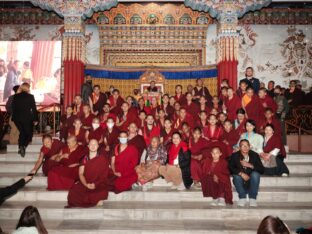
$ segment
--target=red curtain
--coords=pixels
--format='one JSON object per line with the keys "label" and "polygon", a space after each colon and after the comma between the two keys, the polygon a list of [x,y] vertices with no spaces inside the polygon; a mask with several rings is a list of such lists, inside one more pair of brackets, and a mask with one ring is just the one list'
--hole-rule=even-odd
{"label": "red curtain", "polygon": [[54,48],[55,42],[53,41],[34,41],[31,63],[31,69],[33,73],[34,81],[34,82],[38,81],[41,77],[45,76],[49,77],[54,74],[52,74],[52,67],[54,56]]}
{"label": "red curtain", "polygon": [[64,63],[64,101],[63,106],[65,109],[68,105],[72,104],[73,99],[75,95],[80,94],[81,90],[81,84],[83,83],[84,75],[84,65],[81,61],[75,60],[65,60]]}
{"label": "red curtain", "polygon": [[227,79],[229,80],[229,84],[235,91],[237,88],[237,71],[238,61],[234,61],[222,61],[217,65],[218,73],[218,90],[223,79]]}

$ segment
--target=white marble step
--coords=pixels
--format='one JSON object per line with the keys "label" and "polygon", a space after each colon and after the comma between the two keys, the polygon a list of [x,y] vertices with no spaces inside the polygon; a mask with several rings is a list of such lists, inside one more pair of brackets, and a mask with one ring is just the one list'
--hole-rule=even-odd
{"label": "white marble step", "polygon": [[[27,147],[26,152],[39,152],[42,146],[42,144],[31,144]],[[16,153],[18,152],[18,145],[7,145],[7,152],[11,152]]]}
{"label": "white marble step", "polygon": [[105,201],[103,206],[89,209],[82,208],[64,209],[66,202],[7,202],[3,204],[0,210],[0,219],[16,219],[22,211],[28,205],[33,205],[40,208],[40,214],[43,220],[52,220],[56,219],[71,220],[79,219],[88,220],[98,219],[109,220],[197,220],[235,220],[259,220],[268,214],[280,217],[284,220],[300,220],[307,221],[312,220],[312,203],[259,203],[259,206],[255,208],[251,207],[240,208],[235,205],[229,205],[225,207],[216,207],[211,205],[208,201],[204,202],[165,202],[161,201],[155,202],[113,202]]}
{"label": "white marble step", "polygon": [[[177,202],[188,201],[208,201],[211,199],[203,197],[201,190],[188,190],[182,191],[172,190],[166,187],[156,187],[146,192],[140,191],[129,191],[118,194],[110,192],[108,200],[111,201],[133,201],[137,202],[148,201],[152,202],[155,201],[173,201]],[[312,187],[261,187],[259,191],[258,198],[259,202],[312,202]],[[19,191],[19,192],[8,200],[13,201],[66,201],[68,192],[66,191],[48,191],[42,187],[27,187]],[[234,201],[238,201],[238,196],[235,191],[233,194]]]}
{"label": "white marble step", "polygon": [[[18,162],[11,162],[4,161],[0,162],[0,173],[27,173],[31,170],[32,170],[34,163],[32,162],[22,162],[24,161]],[[288,162],[287,165],[289,169],[290,173],[299,174],[303,174],[312,173],[312,162],[310,163],[302,163],[292,162]]]}
{"label": "white marble step", "polygon": [[[213,220],[159,220],[161,221],[153,220],[133,220],[130,222],[123,220],[111,220],[108,222],[102,219],[96,219],[94,220],[45,220],[44,224],[50,234],[70,233],[87,234],[145,234],[158,234],[162,233],[175,234],[208,234],[255,234],[261,220],[242,220],[238,222],[236,220],[232,221],[231,220],[224,222],[223,220],[219,221]],[[9,232],[15,229],[17,220],[0,220],[0,224],[4,231]],[[304,226],[308,228],[309,222],[297,220],[288,220],[287,223],[288,227],[294,232],[296,228]]]}
{"label": "white marble step", "polygon": [[[297,187],[312,186],[312,174],[293,174],[289,177],[275,177],[261,176],[261,182],[260,187],[283,187],[288,186]],[[6,186],[12,184],[17,181],[21,178],[25,176],[25,173],[0,173],[0,186]],[[29,182],[28,186],[35,187],[41,187],[39,186],[47,187],[47,178],[43,176],[40,172],[31,182]],[[153,187],[167,187],[169,186],[164,179],[158,179],[153,182]]]}

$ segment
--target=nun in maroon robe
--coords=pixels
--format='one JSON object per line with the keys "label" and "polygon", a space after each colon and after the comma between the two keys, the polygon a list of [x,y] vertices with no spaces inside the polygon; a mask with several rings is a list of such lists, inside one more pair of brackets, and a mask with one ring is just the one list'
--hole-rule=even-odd
{"label": "nun in maroon robe", "polygon": [[233,152],[233,148],[237,143],[240,137],[240,136],[237,131],[233,129],[233,126],[230,120],[226,120],[223,126],[224,126],[224,129],[223,134],[221,138],[221,142],[222,140],[228,147],[229,152]]}
{"label": "nun in maroon robe", "polygon": [[170,119],[166,119],[165,122],[164,126],[160,131],[160,136],[162,143],[166,148],[168,150],[172,142],[172,136],[175,130],[172,127],[172,121]]}
{"label": "nun in maroon robe", "polygon": [[192,139],[190,139],[189,143],[189,147],[191,154],[191,178],[193,179],[194,183],[199,182],[201,178],[203,175],[203,163],[205,159],[203,157],[203,150],[207,147],[208,143],[207,140],[201,137],[202,133],[200,128],[195,128],[193,131],[193,135]]}
{"label": "nun in maroon robe", "polygon": [[80,118],[82,123],[82,125],[84,129],[88,129],[92,127],[92,122],[94,117],[95,117],[91,112],[90,106],[88,105],[84,105],[83,108],[84,115]]}
{"label": "nun in maroon robe", "polygon": [[[154,137],[159,137],[160,133],[160,129],[154,122],[151,124],[150,125],[147,121],[141,129],[141,131],[145,141],[146,145],[150,145],[151,139]],[[148,122],[148,118],[152,117],[150,114],[147,119]]]}
{"label": "nun in maroon robe", "polygon": [[129,190],[131,189],[133,184],[137,182],[138,178],[135,168],[137,165],[139,160],[139,156],[137,148],[132,145],[127,144],[127,134],[124,132],[120,132],[119,138],[121,143],[116,146],[114,152],[114,156],[112,159],[112,166],[114,174],[118,177],[115,180],[115,190],[114,188],[115,193],[118,193]]}
{"label": "nun in maroon robe", "polygon": [[51,157],[57,155],[65,146],[65,144],[59,140],[57,139],[53,139],[52,142],[51,148],[50,148],[43,146],[42,147],[40,151],[43,155],[44,159],[42,166],[42,170],[44,175],[47,176],[50,170],[55,166],[59,164],[59,163],[54,160],[51,159]]}
{"label": "nun in maroon robe", "polygon": [[63,148],[57,161],[59,161],[59,165],[54,167],[49,171],[48,176],[48,190],[69,190],[75,182],[79,179],[78,170],[80,162],[85,153],[83,146],[78,145],[75,137],[69,137],[67,140],[68,146]]}
{"label": "nun in maroon robe", "polygon": [[[86,136],[87,139],[86,140],[88,144],[91,139],[95,139],[99,142],[100,146],[103,142],[103,135],[104,131],[100,126],[99,122],[98,121],[98,126],[96,126],[96,129],[93,125],[92,128],[87,131]],[[95,123],[91,124],[94,125],[94,124]]]}
{"label": "nun in maroon robe", "polygon": [[101,154],[97,153],[99,146],[97,140],[90,140],[89,146],[90,152],[84,158],[81,164],[79,169],[79,173],[80,181],[72,186],[68,194],[68,207],[91,207],[96,206],[99,202],[108,198],[108,186],[107,186],[109,170],[109,162],[106,156]]}
{"label": "nun in maroon robe", "polygon": [[111,107],[110,112],[116,115],[117,116],[119,115],[121,111],[121,107],[122,103],[124,103],[123,97],[119,96],[119,90],[115,89],[113,92],[113,94],[109,97],[108,101]]}
{"label": "nun in maroon robe", "polygon": [[129,104],[126,102],[124,102],[121,107],[122,111],[118,116],[117,124],[116,124],[119,128],[120,131],[127,131],[130,124],[130,123],[134,122],[138,122],[139,121],[135,111],[129,111]]}
{"label": "nun in maroon robe", "polygon": [[[227,161],[219,156],[217,160],[215,156],[212,157],[214,158],[205,160],[203,166],[204,170],[204,174],[201,180],[202,190],[204,197],[212,197],[214,200],[219,199],[224,199],[226,204],[233,204],[233,199],[231,183],[230,178],[230,174]],[[213,148],[213,151],[219,151],[219,148]],[[211,153],[214,154],[214,152]]]}

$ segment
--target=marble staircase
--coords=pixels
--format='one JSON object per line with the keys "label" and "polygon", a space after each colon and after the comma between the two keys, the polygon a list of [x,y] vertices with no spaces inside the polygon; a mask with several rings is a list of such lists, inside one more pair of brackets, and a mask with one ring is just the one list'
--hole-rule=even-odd
{"label": "marble staircase", "polygon": [[[260,222],[265,216],[270,215],[278,216],[286,222],[292,230],[301,226],[311,226],[312,214],[312,155],[296,154],[291,154],[286,161],[291,173],[290,178],[280,177],[262,177],[257,207],[238,208],[235,202],[233,206],[217,207],[210,205],[211,200],[203,197],[201,191],[197,189],[192,189],[188,191],[172,191],[162,179],[156,180],[152,189],[146,192],[138,191],[131,191],[118,194],[110,193],[109,198],[102,207],[98,207],[86,209],[77,208],[73,209],[65,209],[67,195],[67,191],[46,191],[46,178],[40,173],[23,189],[19,193],[12,197],[0,207],[0,225],[2,229],[8,232],[13,230],[21,213],[25,206],[30,205],[37,206],[46,226],[50,233],[155,233],[208,233],[217,234],[221,233],[242,234],[248,234],[255,233]],[[28,147],[26,157],[22,158],[18,155],[16,146],[8,146],[6,154],[0,154],[0,187],[11,184],[29,172],[37,158],[40,147],[40,139],[34,139],[33,144]],[[234,193],[234,202],[238,199],[236,191]]]}

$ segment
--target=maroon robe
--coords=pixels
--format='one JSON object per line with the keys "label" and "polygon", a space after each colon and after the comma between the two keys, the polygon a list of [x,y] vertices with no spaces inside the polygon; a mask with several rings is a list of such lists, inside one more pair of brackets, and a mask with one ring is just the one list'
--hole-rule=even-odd
{"label": "maroon robe", "polygon": [[246,132],[245,124],[246,124],[247,119],[245,119],[237,126],[235,126],[235,130],[239,136],[245,132]]}
{"label": "maroon robe", "polygon": [[205,137],[209,140],[211,141],[220,140],[222,136],[223,132],[223,131],[222,127],[216,126],[214,131],[212,132],[211,128],[210,127],[210,126],[203,128],[203,133],[204,137]]}
{"label": "maroon robe", "polygon": [[262,111],[261,113],[262,106],[261,104],[258,96],[254,95],[251,99],[251,101],[245,106],[245,110],[248,117],[248,119],[252,119],[253,120],[257,122],[255,123],[259,123],[259,119],[261,119],[263,115]]}
{"label": "maroon robe", "polygon": [[191,115],[187,114],[185,118],[183,119],[184,120],[180,119],[180,117],[175,120],[173,125],[174,129],[178,130],[182,130],[182,127],[183,123],[187,123],[190,127],[192,130],[194,126],[193,127],[194,123],[193,118]]}
{"label": "maroon robe", "polygon": [[147,147],[144,137],[140,135],[136,135],[136,136],[129,140],[128,141],[128,145],[132,145],[133,146],[137,149],[139,157],[139,161],[140,159],[140,158],[143,152]]}
{"label": "maroon robe", "polygon": [[160,129],[157,125],[152,127],[152,128],[153,129],[149,130],[146,124],[145,123],[143,128],[141,128],[142,130],[143,135],[145,142],[147,146],[150,145],[151,139],[154,137],[159,137],[160,135]]}
{"label": "maroon robe", "polygon": [[195,86],[193,90],[194,92],[194,96],[204,96],[207,101],[207,102],[211,102],[212,98],[212,97],[209,91],[206,87],[204,87],[198,88],[196,85],[196,88]]}
{"label": "maroon robe", "polygon": [[281,138],[282,134],[281,124],[279,120],[280,119],[278,119],[274,117],[270,120],[262,120],[262,121],[259,128],[260,128],[260,132],[264,132],[265,127],[268,123],[269,124],[273,125],[274,129],[274,134],[280,136]]}
{"label": "maroon robe", "polygon": [[[224,198],[226,203],[231,204],[233,204],[232,198],[233,199],[231,183],[230,178],[230,174],[227,161],[221,158],[218,162],[214,162],[210,159],[206,159],[204,163],[204,174],[201,180],[202,190],[204,198],[205,197],[212,197],[213,199]],[[215,174],[218,178],[218,183],[214,182],[213,177]]]}
{"label": "maroon robe", "polygon": [[89,131],[88,138],[89,142],[91,139],[95,139],[99,142],[101,139],[103,135],[104,131],[100,126],[99,129],[98,127],[95,131],[92,127]]}
{"label": "maroon robe", "polygon": [[269,153],[276,148],[280,149],[280,151],[278,155],[282,155],[281,156],[286,158],[286,152],[283,144],[282,141],[281,137],[278,135],[274,134],[267,142],[266,145],[264,141],[263,153]]}
{"label": "maroon robe", "polygon": [[62,159],[59,163],[59,165],[54,167],[49,171],[48,176],[48,190],[69,190],[72,186],[79,178],[78,169],[79,171],[79,165],[78,165],[74,167],[69,167],[70,165],[75,164],[79,164],[81,160],[85,153],[84,147],[79,145],[74,151],[70,152],[68,147],[66,147],[62,149],[62,153],[68,153],[69,155],[68,159]]}
{"label": "maroon robe", "polygon": [[136,113],[136,112],[131,111],[130,113],[129,110],[125,116],[123,111],[118,117],[119,118],[119,122],[121,122],[125,120],[125,122],[121,125],[119,126],[119,130],[122,131],[128,131],[128,128],[131,123],[136,123],[136,124],[138,123],[138,119]]}
{"label": "maroon robe", "polygon": [[81,104],[78,108],[78,106],[74,104],[72,105],[73,109],[73,114],[77,116],[77,118],[79,118],[83,116],[84,115],[83,110],[83,104]]}
{"label": "maroon robe", "polygon": [[137,180],[138,178],[135,169],[139,160],[139,156],[137,148],[132,145],[127,144],[129,145],[121,152],[119,150],[119,146],[118,144],[115,148],[115,171],[122,174],[121,175],[121,176],[116,178],[115,183],[115,192],[118,193],[125,191],[130,190],[132,186]]}
{"label": "maroon robe", "polygon": [[65,115],[62,115],[60,119],[61,124],[60,127],[60,138],[61,140],[66,139],[67,139],[68,135],[68,130],[72,127],[73,127],[74,120],[78,117],[77,116],[72,114],[70,117],[67,117],[66,113]]}
{"label": "maroon robe", "polygon": [[233,150],[230,150],[227,144],[226,145],[223,141],[217,140],[213,140],[215,141],[208,141],[208,143],[206,147],[203,151],[203,157],[206,158],[212,159],[211,150],[216,147],[218,147],[221,151],[222,152],[222,156],[220,156],[224,159],[226,159],[231,156]]}
{"label": "maroon robe", "polygon": [[180,96],[175,95],[174,97],[175,101],[180,103],[181,106],[186,104],[186,100],[187,102],[185,95],[181,94]]}
{"label": "maroon robe", "polygon": [[232,129],[230,132],[224,131],[222,137],[221,136],[221,141],[223,141],[228,147],[229,152],[233,152],[233,145],[234,147],[237,143],[240,137],[240,136],[237,132],[236,130]]}
{"label": "maroon robe", "polygon": [[231,121],[235,120],[236,116],[236,111],[243,106],[241,104],[241,100],[238,96],[234,95],[232,99],[226,99],[224,105],[225,103],[227,114],[228,119]]}
{"label": "maroon robe", "polygon": [[85,145],[86,140],[85,135],[86,137],[86,130],[81,127],[77,136],[75,133],[75,128],[73,127],[69,129],[68,134],[70,136],[76,136],[77,142],[80,144]]}
{"label": "maroon robe", "polygon": [[47,176],[49,171],[55,166],[60,164],[59,163],[49,158],[59,153],[64,146],[65,148],[65,144],[59,140],[54,138],[52,144],[51,149],[50,149],[44,146],[42,146],[40,152],[43,153],[44,159],[42,166],[42,170],[44,175]]}
{"label": "maroon robe", "polygon": [[198,119],[199,109],[199,107],[197,103],[192,102],[189,104],[187,103],[183,106],[188,114],[192,116],[194,120]]}
{"label": "maroon robe", "polygon": [[191,159],[191,167],[190,165],[191,175],[192,179],[196,181],[200,181],[200,180],[203,175],[203,167],[204,157],[200,160],[195,159],[193,156],[197,156],[201,154],[205,156],[202,154],[204,149],[207,147],[208,143],[209,142],[205,139],[201,137],[200,137],[197,143],[196,141],[196,144],[192,138],[189,143],[189,147],[191,154],[192,158]]}
{"label": "maroon robe", "polygon": [[275,112],[276,114],[277,109],[277,105],[273,98],[268,95],[267,95],[262,99],[263,98],[259,98],[259,100],[261,104],[261,113],[263,117],[265,113],[265,109],[268,108],[272,109],[274,114]]}
{"label": "maroon robe", "polygon": [[108,199],[108,185],[107,187],[109,168],[109,163],[106,156],[99,155],[94,158],[90,160],[87,155],[84,159],[82,165],[84,165],[84,176],[87,183],[95,183],[95,189],[91,190],[86,187],[80,182],[73,185],[69,191],[68,196],[68,207],[92,207],[96,205],[99,201]]}
{"label": "maroon robe", "polygon": [[165,114],[166,114],[166,118],[168,118],[172,120],[174,112],[175,112],[174,107],[172,107],[172,106],[168,104],[165,108],[164,105],[162,105],[158,107],[158,111],[160,110],[164,110]]}
{"label": "maroon robe", "polygon": [[108,128],[105,129],[103,135],[103,139],[106,139],[106,144],[104,140],[104,142],[105,144],[103,148],[105,151],[106,146],[109,146],[109,151],[107,151],[108,156],[110,157],[114,154],[113,153],[115,147],[119,142],[118,138],[119,136],[119,130],[115,125],[112,129],[112,132],[109,132]]}
{"label": "maroon robe", "polygon": [[161,128],[160,135],[161,138],[162,136],[163,140],[163,144],[166,148],[168,150],[172,142],[172,136],[175,130],[172,127],[171,129],[168,133],[165,129],[166,128]]}
{"label": "maroon robe", "polygon": [[93,111],[96,112],[100,113],[102,110],[104,106],[107,102],[107,98],[106,94],[105,94],[101,92],[100,91],[98,98],[96,97],[94,93],[92,93],[90,97],[92,101],[93,105]]}
{"label": "maroon robe", "polygon": [[110,96],[109,99],[111,107],[111,108],[110,112],[116,115],[117,116],[122,112],[121,108],[121,104],[122,105],[124,101],[123,98],[122,99],[119,95],[116,101],[114,100],[113,96]]}
{"label": "maroon robe", "polygon": [[92,122],[94,117],[95,117],[94,115],[90,113],[87,117],[85,116],[83,116],[80,118],[82,123],[82,126],[87,128],[91,128],[92,126]]}
{"label": "maroon robe", "polygon": [[144,105],[143,109],[142,107],[141,109],[139,105],[137,108],[137,115],[139,115],[140,111],[144,111],[147,115],[151,114],[151,111],[150,107],[148,107]]}

